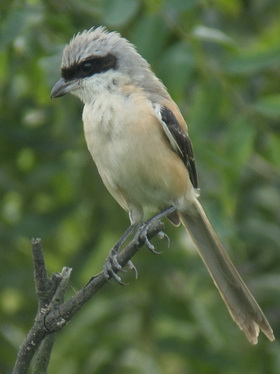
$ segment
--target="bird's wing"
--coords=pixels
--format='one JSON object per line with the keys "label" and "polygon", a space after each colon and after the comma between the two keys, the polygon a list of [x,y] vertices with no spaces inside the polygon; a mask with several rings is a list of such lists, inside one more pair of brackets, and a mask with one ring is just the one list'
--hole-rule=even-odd
{"label": "bird's wing", "polygon": [[186,129],[185,121],[182,126],[179,121],[183,122],[183,119],[181,115],[179,120],[177,118],[173,111],[164,105],[156,104],[154,107],[155,112],[169,141],[171,146],[174,150],[180,157],[184,163],[189,173],[190,179],[194,188],[198,188],[198,181],[196,168],[194,155],[191,141],[187,133]]}

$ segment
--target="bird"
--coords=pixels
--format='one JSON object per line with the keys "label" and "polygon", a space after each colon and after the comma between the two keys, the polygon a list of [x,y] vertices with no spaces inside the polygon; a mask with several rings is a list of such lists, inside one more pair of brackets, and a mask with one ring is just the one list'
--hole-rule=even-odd
{"label": "bird", "polygon": [[[79,98],[84,104],[82,118],[85,137],[88,149],[104,184],[112,196],[129,215],[130,225],[110,252],[103,267],[107,278],[113,277],[121,283],[121,279],[113,270],[122,268],[117,261],[118,250],[131,233],[142,227],[143,236],[153,218],[145,226],[144,219],[150,212],[156,212],[155,219],[166,217],[176,226],[183,225],[191,237],[232,318],[244,333],[250,343],[256,344],[261,330],[271,342],[275,339],[272,328],[260,307],[239,274],[211,225],[199,201],[199,192],[197,172],[194,154],[186,123],[177,105],[172,99],[163,83],[153,72],[150,65],[137,51],[136,47],[116,31],[109,31],[104,25],[85,30],[74,35],[63,51],[61,67],[61,77],[54,85],[51,91],[51,98],[57,98],[70,93]],[[153,250],[151,243],[146,238],[146,244]]]}

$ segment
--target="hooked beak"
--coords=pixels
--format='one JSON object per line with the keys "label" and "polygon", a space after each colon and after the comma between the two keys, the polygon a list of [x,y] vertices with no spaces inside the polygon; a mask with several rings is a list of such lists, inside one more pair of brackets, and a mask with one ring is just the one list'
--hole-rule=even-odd
{"label": "hooked beak", "polygon": [[78,81],[67,81],[63,78],[60,78],[55,84],[52,89],[51,92],[51,98],[57,98],[63,96],[78,88]]}

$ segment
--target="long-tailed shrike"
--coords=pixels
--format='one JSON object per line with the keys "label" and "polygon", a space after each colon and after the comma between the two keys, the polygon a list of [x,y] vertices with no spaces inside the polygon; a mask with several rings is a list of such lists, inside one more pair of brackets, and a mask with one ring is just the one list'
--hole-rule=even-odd
{"label": "long-tailed shrike", "polygon": [[[61,70],[62,77],[53,87],[51,96],[55,98],[71,93],[79,97],[84,104],[83,121],[85,136],[88,148],[97,167],[104,184],[115,199],[129,214],[131,225],[111,252],[105,264],[106,274],[120,280],[113,270],[117,265],[117,251],[129,234],[143,223],[144,213],[149,209],[161,211],[157,218],[166,216],[176,225],[182,223],[190,234],[233,319],[253,345],[257,343],[260,328],[270,341],[274,340],[273,332],[264,314],[238,273],[211,226],[198,199],[198,186],[196,169],[192,146],[182,114],[162,83],[154,74],[146,60],[138,54],[134,46],[116,32],[108,32],[104,27],[98,27],[77,34],[64,49]],[[148,246],[154,247],[147,241]]]}

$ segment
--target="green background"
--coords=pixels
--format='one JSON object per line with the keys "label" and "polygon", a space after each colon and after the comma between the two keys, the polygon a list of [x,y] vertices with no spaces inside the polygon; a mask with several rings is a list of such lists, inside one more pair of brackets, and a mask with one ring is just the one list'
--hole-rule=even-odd
{"label": "green background", "polygon": [[[49,272],[59,272],[64,265],[73,268],[68,298],[94,274],[100,271],[109,250],[129,224],[127,216],[104,188],[85,145],[81,119],[82,104],[72,96],[50,100],[50,90],[58,78],[63,47],[75,33],[91,26],[103,25],[120,32],[137,46],[138,51],[151,63],[153,69],[165,84],[187,120],[196,156],[203,206],[229,253],[269,319],[277,337],[280,329],[280,139],[279,135],[280,105],[280,2],[273,0],[87,0],[14,1],[2,0],[0,6],[0,249],[0,373],[10,373],[18,348],[34,319],[37,302],[34,290],[30,238],[42,237]],[[130,284],[126,288],[110,283],[58,334],[48,372],[64,374],[139,373],[157,374],[226,373],[267,374],[280,372],[280,350],[278,341],[271,343],[262,335],[258,346],[251,346],[232,321],[192,244],[182,228],[173,228],[166,222],[166,230],[172,242],[169,249],[164,241],[155,240],[158,249],[164,252],[158,257],[143,248],[134,259],[140,275],[137,282],[130,271],[122,278]]]}

